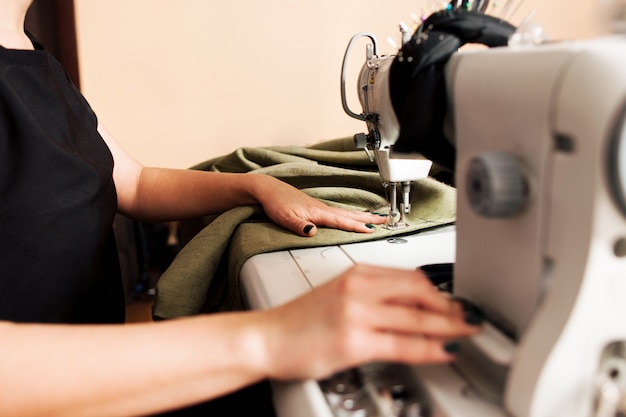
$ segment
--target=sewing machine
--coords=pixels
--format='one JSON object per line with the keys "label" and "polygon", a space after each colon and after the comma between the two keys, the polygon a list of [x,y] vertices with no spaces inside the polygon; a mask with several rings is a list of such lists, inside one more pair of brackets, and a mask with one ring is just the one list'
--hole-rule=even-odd
{"label": "sewing machine", "polygon": [[[448,265],[454,260],[453,293],[477,305],[488,319],[481,334],[465,342],[457,361],[450,365],[412,367],[393,364],[372,364],[334,376],[330,380],[274,383],[275,402],[280,416],[322,417],[375,416],[466,417],[614,417],[626,414],[626,36],[572,42],[547,42],[519,38],[508,46],[452,53],[441,68],[448,105],[432,140],[445,141],[441,149],[453,149],[458,194],[456,227],[402,237],[403,244],[385,241],[257,255],[245,264],[240,276],[251,308],[266,308],[288,301],[344,270],[354,262],[378,263],[407,268]],[[379,113],[380,120],[363,118],[369,125],[384,120],[386,113]],[[412,150],[423,155],[418,140]],[[366,60],[377,57],[370,47]],[[369,142],[370,150],[376,150],[376,142]]]}
{"label": "sewing machine", "polygon": [[[388,75],[394,57],[378,54],[378,42],[376,36],[370,33],[361,33],[354,36],[349,43],[343,61],[341,73],[341,97],[343,109],[349,116],[366,122],[369,133],[359,133],[354,136],[355,146],[365,151],[372,162],[376,161],[384,186],[388,189],[389,215],[387,226],[392,229],[407,227],[403,217],[411,211],[410,196],[412,182],[428,177],[433,162],[419,154],[405,155],[392,152],[394,144],[398,138],[400,127],[390,99]],[[345,86],[347,65],[351,50],[356,41],[363,37],[367,37],[373,42],[366,46],[366,62],[359,75],[357,93],[363,109],[362,113],[354,112],[349,108]],[[401,26],[403,39],[410,37],[408,29]],[[401,198],[397,193],[401,187]],[[381,113],[386,114],[381,119]]]}

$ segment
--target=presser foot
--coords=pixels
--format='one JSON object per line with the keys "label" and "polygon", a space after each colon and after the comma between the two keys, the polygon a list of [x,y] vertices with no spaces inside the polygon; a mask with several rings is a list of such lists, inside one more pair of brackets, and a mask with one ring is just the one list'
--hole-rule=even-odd
{"label": "presser foot", "polygon": [[389,230],[395,230],[404,229],[409,226],[405,219],[404,213],[408,213],[405,209],[403,204],[400,205],[400,210],[392,206],[389,210],[389,215],[387,224],[383,227]]}
{"label": "presser foot", "polygon": [[[411,206],[409,197],[411,184],[410,182],[404,182],[400,183],[394,182],[384,182],[383,185],[388,191],[388,199],[389,203],[388,210],[388,221],[384,228],[391,230],[395,230],[407,228],[408,224],[405,220],[405,215],[410,213]],[[402,202],[400,202],[398,209],[398,188],[401,184],[403,191]]]}
{"label": "presser foot", "polygon": [[408,228],[409,225],[407,223],[401,222],[399,223],[389,224],[389,223],[383,226],[383,228],[390,230],[397,230],[404,229]]}

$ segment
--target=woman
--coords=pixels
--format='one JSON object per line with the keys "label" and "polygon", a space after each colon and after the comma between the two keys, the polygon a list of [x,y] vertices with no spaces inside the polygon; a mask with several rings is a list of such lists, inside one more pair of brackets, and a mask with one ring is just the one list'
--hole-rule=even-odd
{"label": "woman", "polygon": [[202,316],[156,323],[122,324],[124,306],[111,226],[115,211],[143,221],[170,220],[221,212],[238,205],[259,203],[274,222],[303,236],[314,234],[317,226],[334,227],[357,232],[369,233],[371,225],[385,221],[377,216],[331,208],[276,179],[260,175],[211,173],[143,167],[126,154],[101,124],[55,60],[24,33],[24,19],[31,0],[0,0],[0,229],[5,237],[0,247],[0,389],[2,415],[97,415],[108,416],[141,415],[164,411],[215,398],[266,378],[281,379],[321,378],[339,370],[369,361],[438,362],[452,361],[456,345],[450,340],[474,334],[479,328],[467,324],[460,304],[437,292],[423,276],[413,272],[359,265],[296,301],[271,310]]}

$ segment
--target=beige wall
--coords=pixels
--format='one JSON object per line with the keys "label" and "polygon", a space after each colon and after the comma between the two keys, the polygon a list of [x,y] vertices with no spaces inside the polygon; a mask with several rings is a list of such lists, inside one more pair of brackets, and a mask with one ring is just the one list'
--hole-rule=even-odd
{"label": "beige wall", "polygon": [[[398,21],[410,22],[411,13],[419,14],[433,2],[425,0],[247,0],[210,1],[203,0],[75,0],[82,88],[103,122],[128,151],[144,164],[177,167],[185,167],[243,146],[309,144],[362,131],[365,125],[346,117],[341,107],[339,91],[340,67],[346,45],[353,33],[363,31],[375,32],[381,42],[383,52],[394,52],[385,39],[391,34],[395,39]],[[535,8],[534,21],[543,24],[553,38],[579,38],[597,34],[595,0],[525,0],[510,21],[518,23]],[[352,74],[356,74],[364,56],[360,46],[355,52]],[[354,91],[355,80],[348,80],[349,93]]]}

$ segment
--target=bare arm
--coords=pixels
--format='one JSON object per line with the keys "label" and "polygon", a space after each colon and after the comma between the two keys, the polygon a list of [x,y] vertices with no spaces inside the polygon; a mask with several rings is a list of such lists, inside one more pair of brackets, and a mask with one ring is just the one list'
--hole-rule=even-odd
{"label": "bare arm", "polygon": [[118,193],[119,208],[120,212],[130,217],[148,221],[161,220],[175,220],[219,213],[234,207],[250,204],[261,204],[269,217],[278,224],[301,235],[315,235],[315,228],[305,234],[304,229],[307,225],[333,227],[350,231],[366,233],[373,231],[367,224],[383,224],[387,219],[367,213],[351,211],[330,207],[283,182],[266,175],[221,173],[144,167],[132,158],[120,147],[102,125],[99,130],[114,155],[115,163],[114,177]]}
{"label": "bare arm", "polygon": [[210,318],[204,317],[168,322],[119,325],[72,325],[2,324],[0,328],[0,357],[4,358],[0,364],[0,404],[5,415],[46,416],[112,416],[139,415],[179,406],[222,394],[235,387],[242,386],[261,377],[263,370],[260,363],[261,343],[259,332],[241,313]]}
{"label": "bare arm", "polygon": [[450,339],[474,334],[479,328],[465,324],[461,306],[435,290],[427,279],[415,272],[375,267],[357,266],[330,282],[293,302],[271,310],[203,316],[164,322],[121,325],[53,325],[0,323],[0,404],[4,414],[27,416],[116,416],[141,415],[178,407],[215,397],[265,378],[284,379],[322,378],[336,371],[369,361],[398,361],[410,363],[446,362],[454,358],[445,352],[444,345]]}

